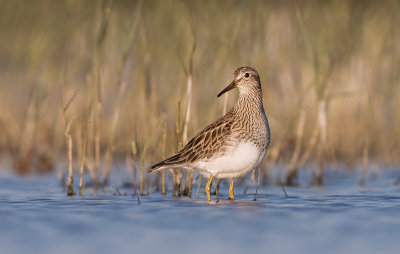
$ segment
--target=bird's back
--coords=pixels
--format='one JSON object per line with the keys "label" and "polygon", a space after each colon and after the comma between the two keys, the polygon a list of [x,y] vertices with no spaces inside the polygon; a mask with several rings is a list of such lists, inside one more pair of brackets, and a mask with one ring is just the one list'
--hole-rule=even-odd
{"label": "bird's back", "polygon": [[152,166],[149,171],[150,172],[160,169],[166,166],[183,166],[186,164],[195,162],[195,161],[208,159],[217,154],[223,154],[226,148],[227,142],[231,142],[235,140],[235,135],[232,135],[232,129],[235,125],[235,118],[231,111],[225,115],[206,127],[187,143],[183,149],[181,149],[178,153],[171,157]]}

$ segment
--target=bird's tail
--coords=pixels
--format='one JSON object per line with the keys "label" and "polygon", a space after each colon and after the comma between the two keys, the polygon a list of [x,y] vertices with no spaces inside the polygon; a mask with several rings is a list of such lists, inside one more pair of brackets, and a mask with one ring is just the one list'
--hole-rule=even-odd
{"label": "bird's tail", "polygon": [[150,167],[147,171],[148,174],[165,169],[170,168],[178,168],[182,167],[182,164],[178,163],[172,163],[164,162],[165,161],[158,163]]}
{"label": "bird's tail", "polygon": [[157,171],[162,170],[166,165],[163,160],[162,162],[160,162],[152,166],[148,169],[147,173],[149,173],[149,174],[154,172]]}
{"label": "bird's tail", "polygon": [[156,171],[162,170],[166,168],[176,167],[180,167],[184,164],[183,162],[185,161],[180,160],[179,154],[177,154],[167,159],[156,164],[155,164],[148,169],[147,173],[152,173]]}

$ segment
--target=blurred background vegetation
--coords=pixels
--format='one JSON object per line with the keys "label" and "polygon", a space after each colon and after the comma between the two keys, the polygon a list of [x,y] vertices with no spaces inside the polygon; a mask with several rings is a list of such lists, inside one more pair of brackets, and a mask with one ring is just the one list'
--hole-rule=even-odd
{"label": "blurred background vegetation", "polygon": [[[264,104],[272,129],[272,144],[262,168],[266,170],[269,164],[284,165],[289,175],[305,165],[343,164],[349,167],[372,162],[397,163],[400,152],[400,2],[396,0],[370,1],[255,1],[233,0],[218,1],[154,0],[139,1],[21,0],[2,0],[0,4],[0,154],[4,163],[9,163],[19,173],[41,172],[65,167],[69,137],[72,145],[74,169],[78,171],[80,159],[86,154],[85,168],[94,176],[115,167],[113,162],[133,157],[137,167],[143,169],[176,151],[182,146],[186,112],[191,111],[186,133],[189,138],[223,114],[225,101],[229,109],[237,100],[237,92],[230,92],[225,99],[215,97],[231,80],[236,67],[250,65],[259,71],[263,87]],[[188,93],[188,82],[192,78],[192,89]]]}

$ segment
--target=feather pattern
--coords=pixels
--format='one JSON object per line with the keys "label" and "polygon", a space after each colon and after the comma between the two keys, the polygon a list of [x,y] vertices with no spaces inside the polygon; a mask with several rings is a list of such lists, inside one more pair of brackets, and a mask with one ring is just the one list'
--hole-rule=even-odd
{"label": "feather pattern", "polygon": [[[149,170],[149,172],[163,169],[176,167],[197,169],[201,173],[207,175],[211,174],[229,177],[242,175],[255,167],[261,162],[264,157],[270,142],[270,131],[267,118],[263,107],[262,98],[261,82],[257,71],[250,67],[240,67],[234,73],[234,81],[226,88],[219,95],[237,86],[240,92],[238,101],[234,107],[225,115],[206,127],[187,143],[184,148],[174,155],[169,158],[154,165]],[[231,166],[225,166],[231,163],[218,159],[227,157],[229,162],[229,156],[241,157],[246,156],[246,158],[236,158],[240,163],[244,163],[241,167],[236,169],[234,164]],[[238,152],[235,148],[248,146],[255,147]],[[243,155],[251,150],[251,154]],[[249,144],[246,146],[240,146],[244,144]]]}

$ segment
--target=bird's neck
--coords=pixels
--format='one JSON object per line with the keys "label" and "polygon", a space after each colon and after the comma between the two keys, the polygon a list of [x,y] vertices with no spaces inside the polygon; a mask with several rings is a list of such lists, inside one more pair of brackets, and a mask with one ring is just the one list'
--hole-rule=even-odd
{"label": "bird's neck", "polygon": [[264,112],[261,88],[257,88],[259,89],[249,90],[240,90],[239,98],[234,108],[236,114],[248,113],[252,114],[254,111],[259,112]]}

